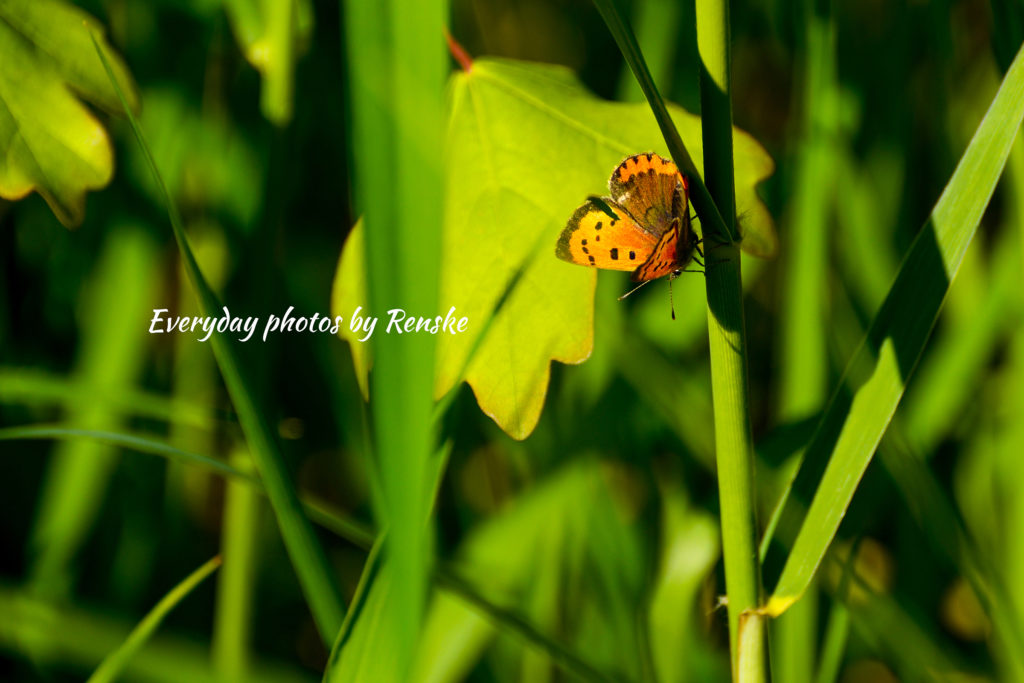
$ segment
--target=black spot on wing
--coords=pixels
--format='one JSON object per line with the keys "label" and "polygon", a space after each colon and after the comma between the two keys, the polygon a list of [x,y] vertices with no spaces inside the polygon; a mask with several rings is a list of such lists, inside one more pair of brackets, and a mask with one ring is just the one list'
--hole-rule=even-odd
{"label": "black spot on wing", "polygon": [[613,260],[618,260],[618,249],[613,247],[610,251],[610,258]]}

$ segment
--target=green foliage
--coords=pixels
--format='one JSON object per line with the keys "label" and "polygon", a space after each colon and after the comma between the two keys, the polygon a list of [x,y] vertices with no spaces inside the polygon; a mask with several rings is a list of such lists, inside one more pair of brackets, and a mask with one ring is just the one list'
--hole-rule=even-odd
{"label": "green foliage", "polygon": [[[1024,678],[1024,413],[1024,142],[1019,140],[1021,10],[1012,1],[843,5],[652,0],[580,2],[492,0],[452,3],[192,0],[150,3],[89,0],[0,3],[0,118],[25,114],[12,146],[0,147],[0,187],[27,176],[24,149],[53,133],[49,174],[0,210],[0,680],[84,680],[97,668],[124,681],[341,681],[714,683],[769,675],[754,666],[767,646],[775,682],[888,680],[1015,681]],[[690,175],[701,235],[709,272],[651,284],[622,301],[629,274],[591,271],[553,258],[554,241],[576,205],[603,190],[611,168],[627,153],[670,152]],[[203,343],[191,335],[146,334],[152,307],[191,317],[223,306],[240,315],[382,315],[368,343],[305,331]],[[388,307],[431,318],[453,308],[470,323],[462,336],[385,334]],[[167,589],[215,553],[224,557],[222,570],[157,625],[149,613]],[[89,164],[61,142],[91,131],[118,171]],[[65,184],[56,206],[82,227],[66,231],[46,204],[46,180]],[[756,582],[801,599],[776,619]],[[101,27],[101,51],[127,100],[123,105],[87,34]],[[779,245],[779,260],[743,258],[739,250],[769,252]]]}
{"label": "green foliage", "polygon": [[793,486],[798,492],[812,471],[827,459],[827,463],[784,569],[765,610],[770,614],[780,614],[803,593],[833,538],[860,479],[890,421],[932,329],[946,293],[962,261],[995,188],[1024,115],[1024,52],[1019,53],[957,168],[903,262],[896,279],[856,356],[851,360],[846,379],[853,386],[841,386],[822,419]]}
{"label": "green foliage", "polygon": [[[5,0],[0,3],[0,197],[17,200],[34,190],[44,197],[59,220],[69,227],[81,223],[86,191],[106,186],[113,172],[113,152],[105,129],[72,92],[112,112],[121,107],[94,49],[91,36],[102,31],[98,23],[86,13],[59,0]],[[119,58],[111,57],[112,66],[132,108],[138,108],[138,97],[126,67]]]}
{"label": "green foliage", "polygon": [[[434,394],[440,398],[464,379],[473,389],[482,410],[513,438],[526,439],[539,420],[549,382],[551,360],[578,364],[590,356],[593,344],[593,294],[595,272],[556,260],[553,236],[587,195],[607,193],[603,182],[624,156],[641,151],[665,152],[657,124],[646,105],[602,101],[586,91],[572,74],[558,67],[481,59],[474,62],[471,72],[456,74],[452,88],[446,172],[447,193],[442,251],[441,313],[453,307],[472,322],[465,335],[440,335]],[[772,219],[754,190],[774,169],[770,158],[749,135],[735,130],[736,145],[737,206],[751,232],[773,234]],[[355,257],[362,235],[357,224],[347,241],[336,277],[332,313],[345,316],[366,303],[359,295],[361,263]],[[689,148],[700,153],[700,119],[675,106],[671,114]],[[350,342],[359,377],[365,375],[367,357],[357,335],[346,328],[341,335]]]}

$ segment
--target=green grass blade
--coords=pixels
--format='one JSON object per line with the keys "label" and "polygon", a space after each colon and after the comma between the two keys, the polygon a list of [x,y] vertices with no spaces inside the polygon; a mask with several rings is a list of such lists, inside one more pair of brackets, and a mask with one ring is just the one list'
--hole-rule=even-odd
{"label": "green grass blade", "polygon": [[[0,441],[30,439],[82,439],[102,441],[125,449],[159,456],[183,464],[207,468],[211,472],[253,487],[257,491],[265,493],[262,482],[252,474],[217,459],[181,450],[152,437],[43,425],[32,425],[0,429]],[[607,681],[607,676],[556,641],[541,633],[518,615],[493,603],[484,597],[468,582],[442,567],[435,568],[434,584],[446,598],[470,605],[496,625],[524,640],[550,656],[554,662],[567,671],[582,675],[584,680]],[[301,496],[305,511],[311,521],[368,552],[379,542],[371,529],[309,496]],[[368,582],[362,594],[358,589],[339,635],[352,628],[360,612],[356,607],[370,586]],[[4,631],[0,627],[0,643],[4,642]],[[0,590],[0,607],[3,607],[3,594]],[[249,670],[248,675],[255,676],[256,672]],[[443,458],[443,452],[434,457]]]}
{"label": "green grass blade", "polygon": [[[84,439],[106,443],[137,452],[160,456],[179,463],[203,467],[216,474],[245,482],[266,493],[264,483],[252,473],[238,469],[218,459],[183,450],[150,436],[82,429],[60,425],[28,425],[0,429],[0,441],[45,439],[68,440]],[[369,549],[374,540],[374,533],[363,524],[340,513],[309,495],[300,497],[305,513],[313,522],[363,549]]]}
{"label": "green grass blade", "polygon": [[[774,615],[780,614],[806,590],[835,533],[860,480],[902,396],[904,389],[931,331],[946,294],[997,183],[1024,114],[1024,50],[1016,58],[992,104],[923,229],[918,234],[881,309],[847,371],[843,384],[830,404],[809,447],[804,462],[791,489],[801,493],[817,479],[823,463],[828,462],[766,611]],[[868,369],[859,386],[847,387],[852,370]]]}
{"label": "green grass blade", "polygon": [[261,109],[268,119],[280,127],[286,125],[292,117],[295,59],[295,27],[297,11],[295,0],[279,0],[275,2],[263,2],[266,19],[265,24],[267,31],[267,53],[271,56],[266,62],[263,85],[260,95],[260,103]]}
{"label": "green grass blade", "polygon": [[[643,0],[633,3],[633,23],[638,42],[644,44],[645,54],[651,68],[653,82],[665,85],[671,82],[672,68],[679,42],[678,28],[683,10],[682,6],[674,0]],[[643,101],[644,95],[632,73],[628,69],[621,72],[617,89],[617,99],[621,101]]]}
{"label": "green grass blade", "polygon": [[[258,495],[258,490],[239,481],[227,481],[225,489],[225,498],[222,516],[221,555],[224,561],[222,570],[218,577],[212,646],[212,660],[216,669],[226,681],[237,682],[248,680],[252,667],[250,644],[251,640],[253,605],[259,560],[260,513],[264,506]],[[243,453],[235,453],[232,461],[242,470],[251,469],[251,460]]]}
{"label": "green grass blade", "polygon": [[444,132],[444,94],[449,65],[443,39],[448,7],[444,0],[409,3],[398,0],[376,3],[352,0],[343,3],[352,119],[354,200],[364,219],[369,314],[381,316],[381,323],[371,340],[374,365],[369,387],[374,444],[380,495],[374,498],[379,527],[388,529],[385,551],[393,595],[382,609],[395,610],[381,620],[394,630],[374,636],[390,640],[395,660],[393,669],[402,679],[411,665],[426,602],[433,545],[430,516],[433,475],[431,464],[435,438],[432,418],[436,337],[427,334],[405,335],[386,333],[387,311],[398,308],[410,316],[435,316],[438,308],[442,206],[442,143]]}
{"label": "green grass blade", "polygon": [[[356,622],[367,607],[371,589],[380,572],[382,565],[381,552],[384,546],[384,535],[380,535],[375,541],[365,561],[363,570],[356,586],[348,612],[332,648],[323,678],[324,683],[336,680],[344,680],[347,674],[343,669],[342,659],[345,646],[351,639]],[[375,666],[371,661],[368,666]]]}
{"label": "green grass blade", "polygon": [[796,185],[792,203],[792,215],[782,271],[786,279],[781,311],[782,321],[780,394],[777,418],[783,423],[803,419],[820,411],[825,400],[828,365],[825,334],[825,297],[827,286],[829,216],[833,206],[836,178],[834,141],[837,133],[839,96],[835,71],[835,28],[833,20],[808,7],[804,11],[807,28],[807,50],[804,58],[803,133],[796,143]]}
{"label": "green grass blade", "polygon": [[[219,332],[211,337],[213,350],[257,469],[264,484],[287,550],[323,642],[329,645],[340,627],[344,610],[340,589],[323,551],[303,510],[270,428],[257,406],[248,381],[242,370],[233,346],[234,341]],[[198,298],[203,316],[213,316],[221,310],[221,305],[205,278],[191,249],[176,207],[169,194],[136,118],[127,105],[99,44],[94,37],[93,42],[117,92],[134,133],[163,196],[173,232],[191,283]]]}
{"label": "green grass blade", "polygon": [[[836,182],[835,162],[839,96],[835,61],[836,30],[830,7],[819,8],[820,2],[804,2],[802,16],[806,33],[806,50],[803,56],[803,108],[802,131],[795,143],[796,179],[786,251],[783,255],[784,294],[781,304],[779,400],[777,418],[781,424],[797,422],[819,414],[827,398],[826,389],[829,366],[826,345],[826,316],[828,282],[829,218],[834,206]],[[814,666],[818,623],[818,591],[812,587],[793,608],[779,619],[773,628],[772,659],[774,679],[780,683],[798,683],[811,680]],[[787,459],[787,464],[795,468],[799,455]]]}
{"label": "green grass blade", "polygon": [[652,77],[633,33],[614,0],[593,0],[642,90],[653,112],[671,155],[677,166],[691,181],[691,200],[700,218],[705,240],[712,236],[721,241],[735,243],[739,240],[731,225],[727,226],[719,209],[711,195],[686,148],[670,116]]}
{"label": "green grass blade", "polygon": [[117,679],[130,659],[137,653],[159,627],[166,615],[221,564],[220,556],[216,556],[194,571],[160,600],[157,604],[139,623],[120,647],[106,658],[89,678],[87,683],[108,683]]}
{"label": "green grass blade", "polygon": [[[83,680],[112,652],[122,645],[136,624],[108,614],[103,610],[90,610],[64,602],[56,603],[41,599],[24,588],[14,588],[0,583],[0,612],[5,618],[0,620],[0,647],[7,657],[19,652],[32,651],[37,663],[58,669],[63,674],[77,674],[77,680]],[[153,683],[224,683],[224,679],[211,666],[208,644],[198,641],[193,635],[156,632],[126,664],[123,670],[123,680]],[[260,658],[249,673],[245,683],[310,683],[314,680],[304,666],[278,659]]]}
{"label": "green grass blade", "polygon": [[815,683],[835,683],[838,679],[849,634],[849,612],[845,605],[837,602],[832,605],[822,641],[822,651],[815,678]]}
{"label": "green grass blade", "polygon": [[69,407],[89,402],[102,404],[112,411],[128,415],[151,418],[196,428],[209,429],[215,425],[210,408],[127,387],[121,387],[115,393],[94,383],[55,375],[39,369],[5,367],[0,369],[0,402],[32,405],[53,404]]}
{"label": "green grass blade", "polygon": [[[100,395],[116,394],[135,385],[145,366],[150,339],[137,323],[159,298],[157,273],[158,253],[154,241],[138,228],[116,227],[106,242],[81,313],[82,325],[79,350],[74,372],[75,382],[96,387]],[[33,558],[29,580],[40,594],[56,599],[67,596],[77,576],[75,558],[86,542],[100,514],[119,456],[115,448],[95,442],[61,442],[48,462],[29,543],[29,556]],[[105,402],[87,400],[67,406],[66,419],[77,427],[103,430],[117,429],[124,421],[123,413]],[[129,291],[125,291],[124,282],[135,283]]]}
{"label": "green grass blade", "polygon": [[188,452],[169,445],[157,439],[134,434],[80,428],[58,424],[52,425],[40,424],[4,428],[0,429],[0,441],[11,440],[69,440],[86,439],[163,457],[176,461],[200,465],[221,474],[257,481],[255,477],[242,472],[217,459]]}

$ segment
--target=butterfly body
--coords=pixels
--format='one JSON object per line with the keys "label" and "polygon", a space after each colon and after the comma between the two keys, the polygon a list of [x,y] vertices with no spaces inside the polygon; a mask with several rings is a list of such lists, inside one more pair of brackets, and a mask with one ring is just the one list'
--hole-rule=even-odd
{"label": "butterfly body", "polygon": [[679,173],[674,163],[655,154],[639,154],[628,157],[615,169],[609,181],[609,197],[591,197],[573,213],[559,239],[556,249],[556,256],[571,263],[598,268],[631,271],[631,280],[644,282],[680,272],[689,263],[697,243],[688,212],[687,179]]}

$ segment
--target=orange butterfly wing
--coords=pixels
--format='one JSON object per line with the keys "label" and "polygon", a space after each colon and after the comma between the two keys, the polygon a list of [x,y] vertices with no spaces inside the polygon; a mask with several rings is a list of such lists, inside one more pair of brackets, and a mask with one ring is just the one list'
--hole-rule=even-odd
{"label": "orange butterfly wing", "polygon": [[633,271],[651,256],[658,242],[658,237],[639,225],[628,212],[609,198],[591,197],[575,211],[561,234],[556,247],[556,255],[563,260],[581,265],[614,270]]}
{"label": "orange butterfly wing", "polygon": [[686,215],[688,209],[688,184],[686,178],[679,173],[675,163],[652,152],[630,156],[623,160],[609,178],[609,188],[612,199],[626,210],[647,229],[660,237],[670,230],[674,217]]}

